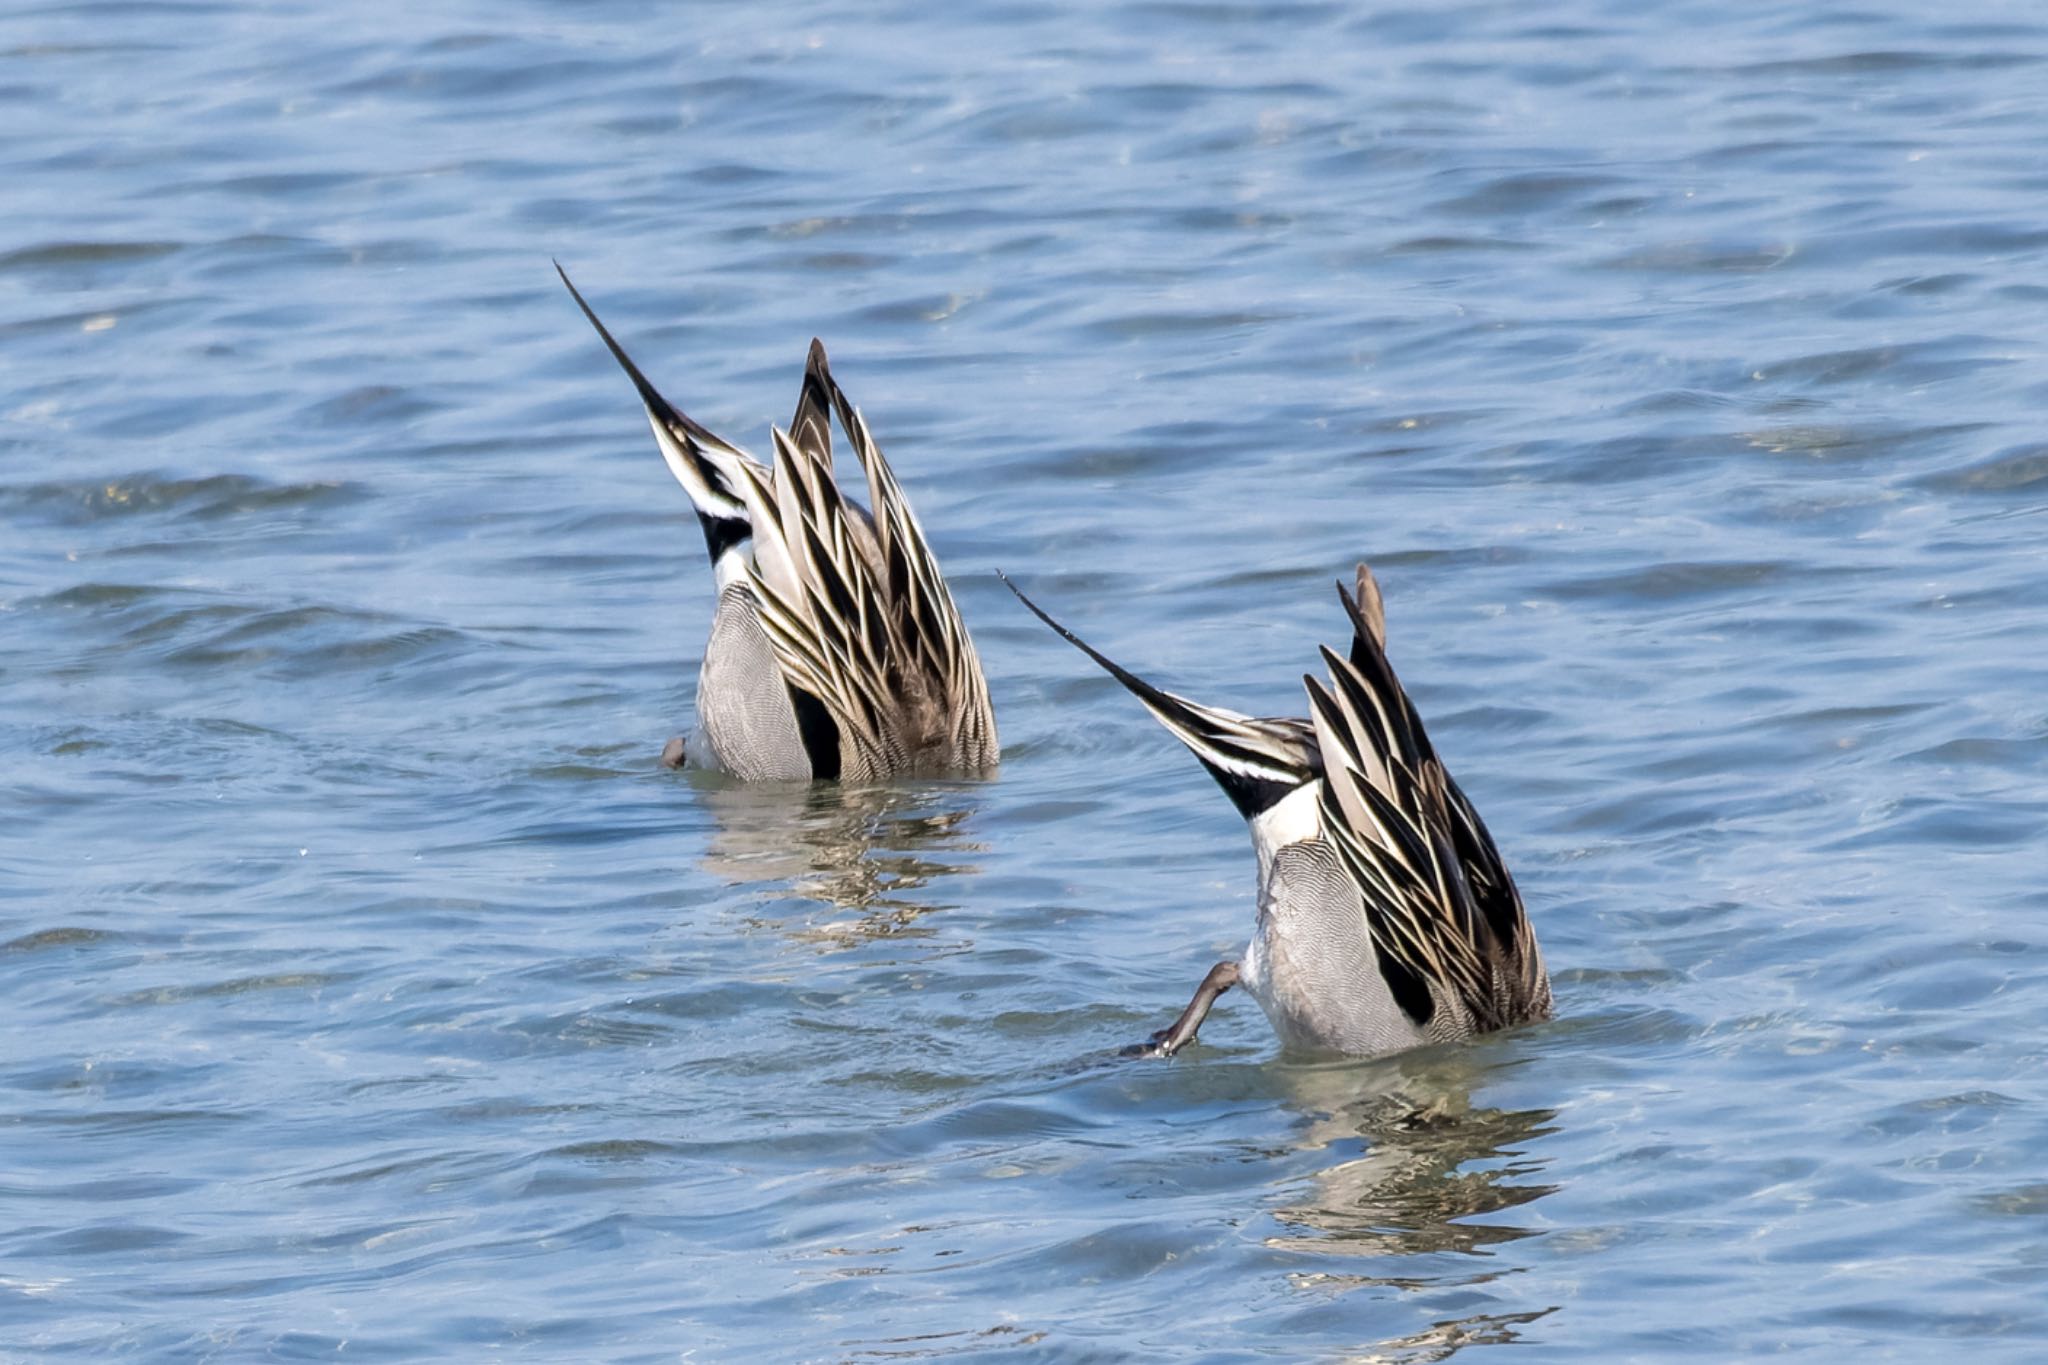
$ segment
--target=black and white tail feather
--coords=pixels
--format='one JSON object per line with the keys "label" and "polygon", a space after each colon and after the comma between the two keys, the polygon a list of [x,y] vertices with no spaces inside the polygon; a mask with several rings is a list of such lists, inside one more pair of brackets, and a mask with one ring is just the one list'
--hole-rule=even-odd
{"label": "black and white tail feather", "polygon": [[751,525],[736,485],[738,467],[754,463],[750,457],[700,425],[669,403],[644,375],[556,262],[556,269],[569,293],[632,383],[642,401],[658,447],[669,470],[687,492],[699,516],[721,589],[738,577],[750,551]]}
{"label": "black and white tail feather", "polygon": [[1315,736],[1308,722],[1291,718],[1253,718],[1222,708],[1206,706],[1153,686],[1102,654],[1046,613],[999,570],[997,575],[1032,613],[1060,636],[1088,656],[1141,701],[1152,715],[1195,754],[1246,818],[1252,819],[1316,776],[1319,768]]}
{"label": "black and white tail feather", "polygon": [[[814,776],[872,779],[902,774],[986,771],[996,765],[999,749],[992,708],[976,652],[919,524],[864,419],[833,380],[822,343],[811,342],[800,396],[788,430],[771,429],[773,459],[765,465],[686,416],[653,387],[556,264],[565,284],[643,400],[663,460],[689,495],[702,524],[721,592],[739,583],[749,592],[793,705]],[[866,477],[868,507],[842,494],[832,473],[831,417],[836,413]]]}

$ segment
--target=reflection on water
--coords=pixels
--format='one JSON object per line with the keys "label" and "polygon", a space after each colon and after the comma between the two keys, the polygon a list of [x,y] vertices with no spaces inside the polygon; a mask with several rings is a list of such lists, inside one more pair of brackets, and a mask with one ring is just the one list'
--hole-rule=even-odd
{"label": "reflection on water", "polygon": [[1470,1090],[1484,1079],[1484,1072],[1469,1056],[1423,1054],[1371,1064],[1287,1068],[1290,1104],[1309,1113],[1302,1150],[1327,1150],[1344,1157],[1312,1177],[1300,1198],[1273,1212],[1287,1232],[1268,1238],[1269,1245],[1291,1251],[1373,1256],[1484,1252],[1486,1248],[1532,1236],[1535,1230],[1495,1220],[1468,1221],[1526,1205],[1557,1188],[1531,1180],[1548,1162],[1528,1150],[1535,1140],[1554,1131],[1555,1109],[1473,1108]]}
{"label": "reflection on water", "polygon": [[733,886],[777,886],[778,891],[821,903],[852,916],[786,930],[799,939],[847,947],[877,937],[915,931],[916,920],[940,906],[905,897],[937,878],[977,870],[971,863],[944,859],[984,852],[962,829],[979,804],[965,785],[843,786],[831,783],[743,784],[709,775],[699,777],[699,797],[715,823],[699,866]]}
{"label": "reflection on water", "polygon": [[1523,1339],[1517,1328],[1536,1322],[1556,1311],[1555,1307],[1532,1311],[1478,1315],[1435,1323],[1429,1329],[1379,1343],[1368,1349],[1345,1356],[1343,1360],[1378,1365],[1418,1365],[1447,1360],[1468,1345],[1507,1345]]}
{"label": "reflection on water", "polygon": [[[2048,732],[2038,664],[2048,483],[2040,126],[2048,8],[1880,3],[1684,6],[1685,44],[1629,4],[700,5],[678,26],[623,4],[392,7],[386,22],[220,1],[0,8],[0,623],[0,1108],[11,1131],[0,1255],[1,1358],[768,1359],[1438,1359],[1708,1362],[1772,1355],[2048,1361],[2048,892],[2041,880]],[[1558,970],[1561,1022],[1398,1063],[1295,1067],[1248,1002],[1227,1002],[1206,1046],[1167,1065],[1117,1060],[1249,926],[1246,841],[1197,767],[981,569],[1033,569],[1083,635],[1197,697],[1280,711],[1336,619],[1328,581],[1367,548],[1385,571],[1418,704],[1503,842]],[[695,518],[657,464],[631,395],[552,275],[549,253],[616,292],[620,333],[702,419],[765,450],[803,342],[822,334],[882,432],[977,640],[1011,750],[997,782],[753,790],[652,765],[685,704],[711,604]]]}
{"label": "reflection on water", "polygon": [[[1350,1257],[1398,1257],[1378,1273],[1322,1270],[1291,1274],[1296,1288],[1333,1294],[1368,1288],[1410,1293],[1482,1286],[1514,1271],[1491,1261],[1491,1248],[1534,1236],[1537,1230],[1489,1217],[1531,1203],[1559,1187],[1531,1179],[1549,1163],[1529,1149],[1555,1130],[1556,1110],[1473,1107],[1470,1093],[1487,1079],[1486,1067],[1463,1049],[1417,1053],[1369,1063],[1282,1067],[1287,1103],[1307,1117],[1299,1149],[1328,1151],[1342,1158],[1311,1176],[1273,1216],[1285,1231],[1266,1238],[1267,1246],[1291,1252]],[[1433,1362],[1449,1359],[1467,1346],[1508,1344],[1522,1339],[1519,1329],[1558,1311],[1554,1304],[1530,1310],[1473,1314],[1434,1322],[1425,1330],[1361,1346],[1341,1359],[1376,1362]]]}

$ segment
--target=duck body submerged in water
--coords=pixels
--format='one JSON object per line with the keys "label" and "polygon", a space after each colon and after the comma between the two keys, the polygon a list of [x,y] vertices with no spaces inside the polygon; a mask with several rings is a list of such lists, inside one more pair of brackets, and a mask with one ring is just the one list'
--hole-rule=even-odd
{"label": "duck body submerged in water", "polygon": [[[706,429],[668,402],[644,376],[557,265],[565,285],[638,391],[664,461],[694,503],[714,569],[718,597],[698,679],[698,727],[688,740],[670,740],[663,761],[717,769],[747,781],[830,779],[869,781],[904,775],[977,774],[993,770],[1000,755],[994,715],[977,655],[926,539],[865,421],[832,378],[822,343],[812,340],[798,406],[787,431],[772,429],[773,461],[766,465]],[[835,412],[867,479],[867,505],[841,492],[834,480],[830,423]]]}
{"label": "duck body submerged in water", "polygon": [[1240,985],[1258,1001],[1285,1048],[1370,1057],[1549,1018],[1550,983],[1520,896],[1480,816],[1440,761],[1384,653],[1384,616],[1377,582],[1361,563],[1354,593],[1337,588],[1354,630],[1348,657],[1323,647],[1329,682],[1305,675],[1310,718],[1254,718],[1196,703],[1154,687],[1082,642],[1010,585],[1037,616],[1114,676],[1203,763],[1251,827],[1260,888],[1255,931],[1240,961],[1216,963],[1176,1022],[1134,1053],[1164,1057],[1192,1042],[1217,996]]}

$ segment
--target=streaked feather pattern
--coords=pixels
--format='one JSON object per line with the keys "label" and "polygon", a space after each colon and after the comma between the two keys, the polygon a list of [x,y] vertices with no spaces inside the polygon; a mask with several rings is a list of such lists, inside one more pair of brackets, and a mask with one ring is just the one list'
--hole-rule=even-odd
{"label": "streaked feather pattern", "polygon": [[[1027,607],[1119,680],[1202,761],[1251,824],[1260,861],[1261,900],[1257,933],[1246,954],[1243,979],[1288,1043],[1362,1055],[1455,1038],[1549,1017],[1551,1001],[1547,975],[1517,891],[1484,823],[1435,754],[1421,720],[1386,659],[1384,611],[1377,583],[1360,564],[1355,595],[1338,586],[1354,632],[1348,657],[1322,648],[1328,682],[1305,675],[1309,719],[1253,718],[1187,701],[1141,680],[1074,636],[1018,592]],[[1338,898],[1313,877],[1291,879],[1275,870],[1291,858],[1290,866],[1333,866],[1347,890]],[[1339,962],[1370,962],[1365,980],[1344,974]]]}
{"label": "streaked feather pattern", "polygon": [[1488,1031],[1550,1013],[1549,985],[1519,894],[1481,817],[1438,758],[1417,713],[1384,655],[1385,626],[1377,582],[1362,563],[1357,570],[1357,597],[1338,589],[1355,631],[1349,659],[1322,648],[1331,683],[1304,678],[1325,763],[1322,799],[1326,829],[1352,879],[1386,894],[1366,897],[1368,914],[1381,916],[1374,938],[1419,978],[1439,982],[1476,1031]]}
{"label": "streaked feather pattern", "polygon": [[[664,459],[697,507],[723,590],[740,583],[752,598],[744,626],[759,631],[774,655],[779,679],[734,678],[707,653],[699,704],[714,761],[740,775],[785,771],[800,757],[814,776],[867,780],[912,773],[980,772],[996,766],[998,741],[990,699],[973,645],[916,518],[863,418],[833,380],[822,343],[812,341],[802,389],[788,432],[771,428],[772,461],[764,465],[676,410],[652,387],[563,274],[563,281],[640,393]],[[830,424],[835,412],[862,466],[873,511],[843,494],[834,479]],[[805,755],[726,752],[748,737],[801,735]],[[794,725],[750,724],[763,710],[793,711]],[[749,695],[707,699],[702,691],[714,678]],[[730,712],[741,720],[714,728],[712,717]]]}

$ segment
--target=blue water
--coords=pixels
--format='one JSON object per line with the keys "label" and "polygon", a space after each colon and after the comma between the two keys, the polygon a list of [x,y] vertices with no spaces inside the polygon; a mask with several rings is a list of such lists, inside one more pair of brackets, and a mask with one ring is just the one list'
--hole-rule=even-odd
{"label": "blue water", "polygon": [[[0,13],[0,1357],[11,1359],[1021,1359],[2038,1360],[2048,1356],[2048,551],[2048,21],[2034,5],[1211,5],[450,4],[41,4]],[[1342,1067],[1285,1062],[1252,1002],[1232,996],[1176,1061],[1120,1061],[1251,928],[1252,858],[1237,817],[1186,753],[1001,590],[996,566],[1129,666],[1200,699],[1261,713],[1301,710],[1300,675],[1344,628],[1330,583],[1363,556],[1386,586],[1393,659],[1517,873],[1557,981],[1559,1019],[1473,1045]],[[793,404],[807,339],[822,335],[927,524],[988,668],[1007,749],[995,781],[749,791],[656,762],[688,717],[711,596],[701,539],[624,382],[554,279],[559,256],[672,399],[756,450]]]}

